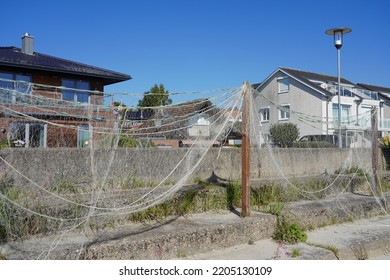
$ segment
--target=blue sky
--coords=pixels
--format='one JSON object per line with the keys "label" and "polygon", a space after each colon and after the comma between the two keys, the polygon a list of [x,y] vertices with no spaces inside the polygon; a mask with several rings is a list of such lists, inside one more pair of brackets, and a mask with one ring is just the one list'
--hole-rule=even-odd
{"label": "blue sky", "polygon": [[[279,1],[231,0],[180,0],[76,1],[8,1],[2,5],[0,46],[21,46],[21,36],[27,32],[35,37],[35,51],[132,75],[132,80],[107,87],[106,91],[117,92],[144,93],[156,83],[163,83],[170,92],[201,90],[239,86],[246,80],[252,83],[260,82],[280,66],[337,76],[337,56],[332,37],[324,34],[325,30],[335,27],[352,27],[352,33],[345,35],[341,54],[341,73],[343,77],[355,83],[359,82],[390,87],[390,2],[386,0],[357,1],[333,0],[321,1],[309,0]],[[122,101],[129,105],[138,103],[133,97],[125,96]]]}

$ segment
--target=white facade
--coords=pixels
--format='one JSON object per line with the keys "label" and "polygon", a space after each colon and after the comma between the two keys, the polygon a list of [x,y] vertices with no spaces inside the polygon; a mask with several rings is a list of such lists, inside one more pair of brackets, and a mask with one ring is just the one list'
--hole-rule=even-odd
{"label": "white facade", "polygon": [[[300,132],[300,136],[318,134],[339,134],[338,107],[338,90],[336,77],[286,68],[277,68],[258,88],[258,93],[255,97],[255,107],[259,115],[261,130],[265,141],[269,141],[269,129],[272,124],[288,122],[296,124]],[[371,122],[371,108],[376,106],[378,114],[379,129],[384,131],[384,115],[383,102],[380,101],[377,93],[371,91],[363,90],[347,80],[342,79],[340,84],[342,90],[340,95],[341,119],[341,129],[344,136],[353,131],[361,131],[370,130]],[[350,143],[344,143],[344,145],[350,145]]]}

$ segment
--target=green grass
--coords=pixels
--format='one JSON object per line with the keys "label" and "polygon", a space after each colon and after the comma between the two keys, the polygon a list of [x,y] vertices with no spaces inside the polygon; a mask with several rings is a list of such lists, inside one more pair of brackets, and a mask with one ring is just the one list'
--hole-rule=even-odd
{"label": "green grass", "polygon": [[307,234],[305,233],[304,232],[302,228],[296,224],[291,222],[286,216],[281,216],[277,217],[277,222],[272,238],[277,241],[281,241],[287,244],[295,244],[301,242],[305,242],[307,239]]}
{"label": "green grass", "polygon": [[[207,182],[200,179],[195,179],[196,188],[178,194],[166,201],[142,211],[130,214],[124,218],[134,222],[148,222],[164,220],[171,216],[186,215],[208,211],[234,210],[241,207],[241,185],[236,181],[232,181],[228,184],[222,185]],[[274,234],[274,239],[289,243],[304,242],[307,237],[303,229],[298,224],[288,220],[283,215],[283,210],[286,203],[293,201],[298,201],[305,197],[296,188],[275,183],[271,183],[257,187],[252,187],[250,201],[252,210],[266,212],[277,216],[278,222]],[[5,240],[23,238],[40,233],[44,233],[56,229],[56,224],[40,216],[28,214],[6,201],[0,201],[0,241]],[[33,196],[24,192],[24,188],[18,187],[9,175],[3,174],[0,178],[0,192],[5,195],[11,200],[37,212],[44,214],[56,211],[44,205],[43,199],[37,194]],[[72,200],[81,204],[85,198],[75,181],[62,175],[51,188],[59,193],[72,194]],[[120,182],[120,187],[112,185],[112,189],[151,188],[155,183],[142,180],[133,173],[120,180],[114,182]],[[54,215],[65,218],[78,218],[84,216],[87,210],[79,205],[73,205],[65,209],[59,210]],[[310,179],[303,182],[296,181],[292,183],[298,188],[308,190],[318,190],[324,188],[324,182],[314,179]],[[115,224],[118,220],[108,219],[96,222],[99,228]],[[383,187],[390,188],[390,183],[384,179]],[[322,226],[341,222],[335,219]],[[310,225],[307,229],[311,230],[315,227]],[[168,184],[175,184],[171,180]]]}
{"label": "green grass", "polygon": [[62,174],[53,185],[51,188],[51,191],[54,191],[58,193],[71,194],[75,194],[79,193],[79,187],[75,181],[68,177],[63,174]]}
{"label": "green grass", "polygon": [[329,251],[333,253],[336,258],[339,259],[339,252],[338,248],[332,245],[326,245],[314,243],[306,243],[309,245],[324,249]]}
{"label": "green grass", "polygon": [[297,258],[301,256],[301,254],[300,250],[296,249],[293,249],[290,256],[293,258]]}
{"label": "green grass", "polygon": [[335,172],[335,174],[355,174],[359,176],[368,176],[368,174],[361,168],[357,166],[349,166],[351,167],[343,168],[338,168]]}

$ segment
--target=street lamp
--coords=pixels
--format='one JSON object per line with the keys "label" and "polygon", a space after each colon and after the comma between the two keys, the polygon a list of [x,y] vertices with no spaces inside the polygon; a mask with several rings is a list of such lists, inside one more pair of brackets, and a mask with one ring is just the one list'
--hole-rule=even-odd
{"label": "street lamp", "polygon": [[339,148],[342,148],[342,143],[341,122],[341,113],[340,96],[341,92],[340,81],[340,50],[342,46],[343,33],[344,34],[351,33],[352,29],[350,28],[333,28],[326,31],[324,32],[328,35],[333,35],[334,37],[334,44],[337,50],[337,54],[338,76],[338,118],[339,134],[339,138],[338,140],[339,144]]}

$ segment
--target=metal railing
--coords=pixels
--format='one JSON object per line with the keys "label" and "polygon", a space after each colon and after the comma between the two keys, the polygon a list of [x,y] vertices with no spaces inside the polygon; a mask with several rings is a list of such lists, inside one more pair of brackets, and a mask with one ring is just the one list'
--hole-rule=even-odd
{"label": "metal railing", "polygon": [[57,108],[78,109],[85,110],[83,109],[93,110],[97,109],[100,111],[106,111],[113,109],[103,106],[103,100],[94,103],[98,103],[100,104],[95,104],[78,102],[62,100],[61,93],[54,89],[44,89],[37,87],[29,87],[23,92],[13,89],[8,88],[0,87],[0,104],[7,106],[22,106],[26,107],[31,106],[35,106],[49,108]]}

